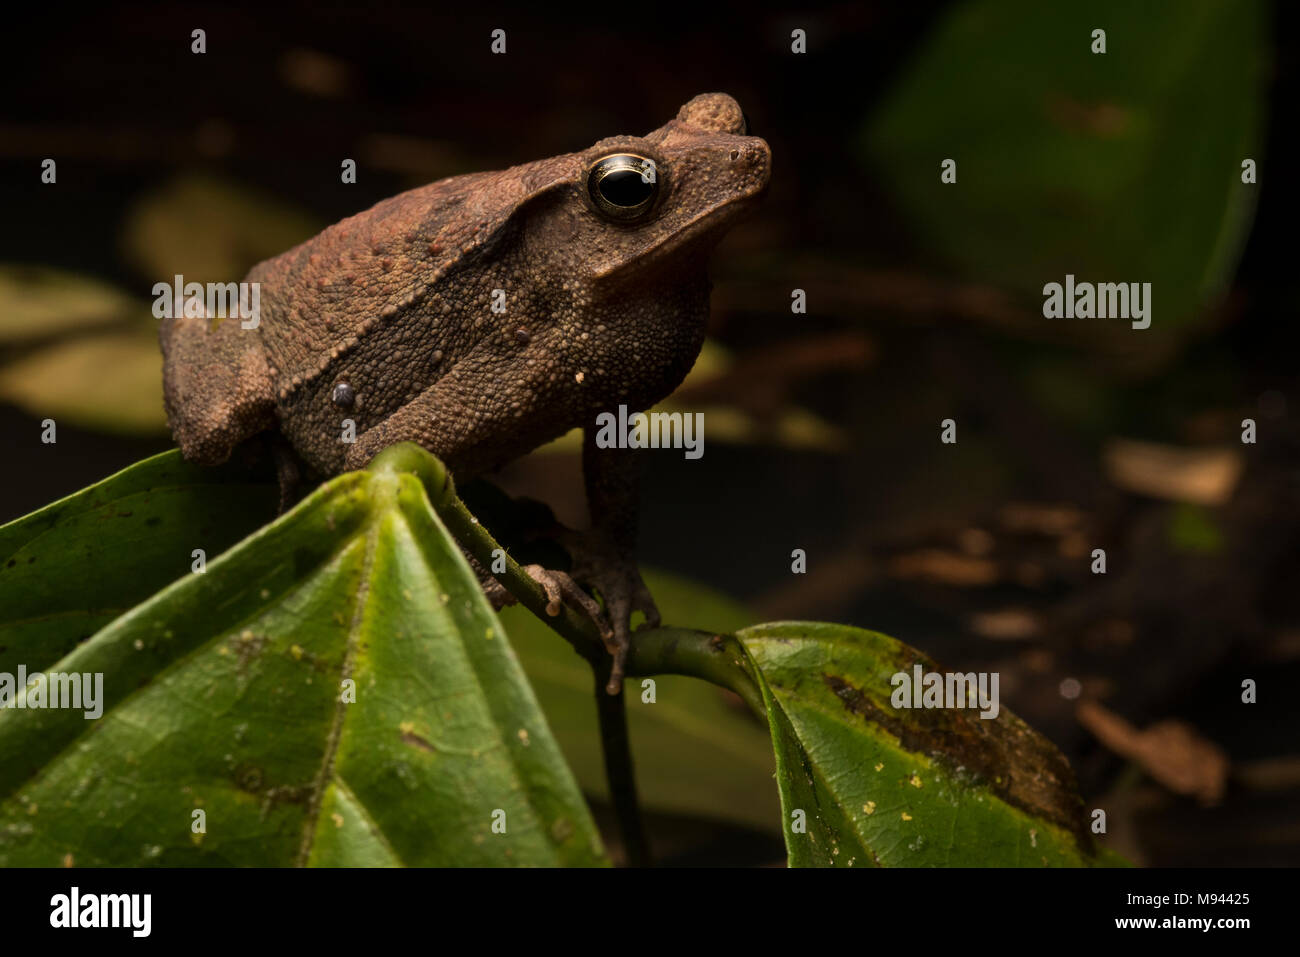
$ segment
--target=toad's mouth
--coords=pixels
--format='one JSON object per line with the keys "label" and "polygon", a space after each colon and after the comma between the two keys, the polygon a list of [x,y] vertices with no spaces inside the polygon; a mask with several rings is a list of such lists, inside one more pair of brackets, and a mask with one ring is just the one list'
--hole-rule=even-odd
{"label": "toad's mouth", "polygon": [[593,273],[591,278],[598,282],[617,282],[621,277],[641,276],[669,265],[685,256],[703,255],[722,238],[734,222],[754,209],[761,200],[766,184],[759,188],[741,192],[699,213],[676,228],[643,246],[636,255],[605,267]]}

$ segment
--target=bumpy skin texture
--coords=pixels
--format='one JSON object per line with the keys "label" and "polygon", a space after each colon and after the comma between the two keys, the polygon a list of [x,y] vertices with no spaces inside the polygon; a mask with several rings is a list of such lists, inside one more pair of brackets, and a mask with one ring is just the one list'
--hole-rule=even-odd
{"label": "bumpy skin texture", "polygon": [[[363,466],[389,444],[414,440],[439,456],[459,480],[499,466],[578,425],[592,433],[598,412],[649,407],[677,387],[699,353],[708,311],[707,255],[738,214],[754,204],[769,179],[770,153],[765,141],[745,135],[741,108],[725,94],[694,97],[671,122],[646,136],[609,137],[589,149],[499,171],[454,177],[394,197],[253,268],[245,281],[261,283],[261,317],[257,329],[197,317],[163,321],[164,391],[169,423],[186,459],[214,464],[225,460],[240,441],[276,427],[301,457],[324,476]],[[589,440],[583,461],[593,519],[591,558],[573,575],[600,589],[623,646],[631,608],[654,612],[629,556],[635,528],[635,477],[626,451],[596,449]],[[660,185],[653,215],[633,225],[610,220],[587,199],[587,171],[596,161],[619,152],[652,158]],[[355,443],[341,442],[345,418],[355,422]]]}

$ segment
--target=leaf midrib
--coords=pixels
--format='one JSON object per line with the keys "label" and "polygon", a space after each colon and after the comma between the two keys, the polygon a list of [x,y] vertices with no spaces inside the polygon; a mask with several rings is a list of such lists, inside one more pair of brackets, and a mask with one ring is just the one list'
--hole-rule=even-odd
{"label": "leaf midrib", "polygon": [[[340,692],[337,697],[335,714],[327,740],[320,771],[312,792],[296,866],[306,867],[313,847],[325,792],[334,774],[334,765],[345,724],[347,704]],[[361,627],[370,590],[370,580],[378,539],[378,517],[373,512],[366,526],[365,554],[362,562],[361,573],[343,659],[339,674],[339,687],[352,676]],[[394,857],[403,864],[399,856],[394,853]]]}

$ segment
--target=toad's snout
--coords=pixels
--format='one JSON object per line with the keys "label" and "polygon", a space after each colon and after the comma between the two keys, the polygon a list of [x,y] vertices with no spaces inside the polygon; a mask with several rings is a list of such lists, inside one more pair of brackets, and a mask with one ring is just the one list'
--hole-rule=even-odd
{"label": "toad's snout", "polygon": [[742,189],[747,192],[757,193],[766,187],[770,179],[771,165],[771,150],[765,140],[757,137],[746,137],[728,150],[728,156],[731,172],[738,180]]}

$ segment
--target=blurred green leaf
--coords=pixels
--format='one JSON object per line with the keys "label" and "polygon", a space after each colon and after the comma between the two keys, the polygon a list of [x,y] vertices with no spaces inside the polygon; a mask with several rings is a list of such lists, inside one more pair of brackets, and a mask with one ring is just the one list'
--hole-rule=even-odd
{"label": "blurred green leaf", "polygon": [[[1174,6],[1107,0],[1089,4],[1047,4],[1032,0],[973,0],[946,15],[863,134],[864,153],[884,169],[901,202],[928,243],[971,276],[1018,290],[1041,305],[1043,285],[1074,274],[1079,281],[1152,282],[1153,330],[1174,330],[1193,322],[1228,285],[1242,249],[1260,187],[1241,183],[1242,160],[1261,159],[1264,85],[1270,52],[1266,39],[1267,5],[1261,0],[1198,0]],[[1091,321],[1087,334],[1104,337],[1129,325],[1121,321]],[[940,163],[948,157],[957,161],[957,183],[940,183]],[[1107,53],[1090,52],[1094,28],[1106,29]]]}
{"label": "blurred green leaf", "polygon": [[1169,542],[1174,550],[1187,553],[1212,555],[1222,551],[1225,543],[1224,535],[1209,509],[1193,503],[1181,502],[1172,506],[1168,521],[1167,530]]}
{"label": "blurred green leaf", "polygon": [[67,332],[81,332],[145,315],[140,302],[124,294],[109,284],[77,274],[45,267],[0,264],[0,345],[22,344]]}
{"label": "blurred green leaf", "polygon": [[143,328],[90,334],[45,346],[0,367],[0,398],[20,406],[33,415],[110,432],[133,434],[164,434],[167,428],[162,393],[162,358],[155,329]]}
{"label": "blurred green leaf", "polygon": [[1042,410],[1077,432],[1097,440],[1109,434],[1123,411],[1123,392],[1105,379],[1105,371],[1085,355],[1043,348],[1039,343],[1020,359],[1017,371],[1027,393]]}
{"label": "blurred green leaf", "polygon": [[281,253],[312,237],[325,225],[278,200],[235,183],[200,174],[185,174],[141,199],[125,220],[123,237],[124,253],[152,283],[171,283],[175,274],[183,275],[186,282],[238,282],[254,264]]}

